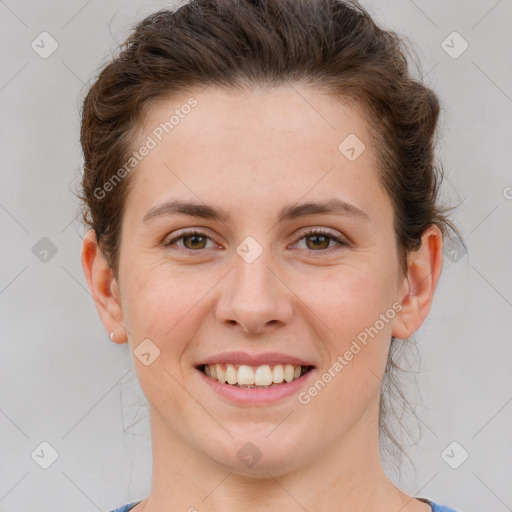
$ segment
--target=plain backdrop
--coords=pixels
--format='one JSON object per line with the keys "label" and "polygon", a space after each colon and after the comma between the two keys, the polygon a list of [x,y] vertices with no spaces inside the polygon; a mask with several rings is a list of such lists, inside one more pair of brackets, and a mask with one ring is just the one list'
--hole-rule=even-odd
{"label": "plain backdrop", "polygon": [[[0,272],[1,351],[0,364],[0,512],[70,512],[104,511],[147,496],[151,484],[151,457],[147,406],[135,379],[128,347],[111,343],[100,322],[82,272],[79,256],[84,229],[77,216],[78,203],[72,192],[79,184],[81,160],[79,141],[80,104],[94,76],[136,22],[155,10],[177,4],[151,1],[54,1],[0,0],[1,47],[0,94],[1,163],[0,216],[2,246]],[[414,42],[421,64],[421,73],[443,102],[442,135],[438,153],[447,174],[442,196],[452,203],[462,203],[452,218],[459,227],[469,249],[465,255],[455,244],[446,252],[443,271],[431,313],[415,337],[421,360],[415,409],[422,438],[406,449],[413,463],[404,464],[401,474],[393,476],[397,484],[412,494],[430,498],[465,512],[512,511],[512,270],[512,167],[511,163],[512,75],[512,2],[508,0],[455,1],[395,0],[363,2],[378,21]]]}

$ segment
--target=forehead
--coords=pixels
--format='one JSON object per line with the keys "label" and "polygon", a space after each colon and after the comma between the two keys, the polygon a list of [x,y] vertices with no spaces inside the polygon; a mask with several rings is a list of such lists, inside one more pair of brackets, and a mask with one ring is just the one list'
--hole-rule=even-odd
{"label": "forehead", "polygon": [[[224,202],[231,195],[256,201],[297,200],[310,190],[310,194],[343,189],[356,203],[365,202],[363,195],[383,193],[375,171],[376,163],[365,119],[356,108],[331,96],[311,89],[295,85],[243,91],[209,88],[155,102],[147,111],[137,138],[136,148],[151,139],[154,146],[140,162],[134,172],[132,187],[140,204],[149,205],[165,198],[169,191],[192,197],[216,197],[221,190]],[[384,207],[387,198],[381,198],[381,205],[373,197],[374,208]],[[276,192],[276,197],[268,198],[269,186]]]}
{"label": "forehead", "polygon": [[189,142],[200,143],[199,137],[209,140],[215,137],[217,143],[226,138],[225,142],[247,140],[253,135],[294,135],[309,146],[324,140],[330,144],[332,140],[326,140],[326,134],[331,135],[335,141],[344,135],[347,129],[362,139],[368,139],[366,123],[356,107],[355,102],[338,98],[318,90],[297,85],[284,85],[272,88],[258,88],[247,90],[222,89],[213,87],[169,98],[163,98],[151,104],[146,110],[139,137],[156,131],[155,136],[171,139],[177,136],[184,141],[188,138]]}

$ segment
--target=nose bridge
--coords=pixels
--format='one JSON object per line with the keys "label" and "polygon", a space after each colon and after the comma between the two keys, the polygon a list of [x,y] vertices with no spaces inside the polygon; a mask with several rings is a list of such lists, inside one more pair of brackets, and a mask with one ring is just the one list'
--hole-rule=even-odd
{"label": "nose bridge", "polygon": [[224,284],[217,308],[217,316],[220,321],[238,325],[247,332],[259,332],[270,324],[285,323],[289,321],[292,310],[291,302],[285,288],[274,274],[270,249],[266,249],[253,260],[246,258],[243,252],[244,245],[242,243],[238,254],[233,255],[233,269]]}
{"label": "nose bridge", "polygon": [[235,266],[233,274],[233,291],[242,298],[245,297],[250,298],[252,295],[254,299],[258,296],[266,301],[275,299],[273,292],[275,287],[273,276],[269,269],[272,263],[270,258],[262,254],[254,261],[249,263],[241,257],[235,258]]}

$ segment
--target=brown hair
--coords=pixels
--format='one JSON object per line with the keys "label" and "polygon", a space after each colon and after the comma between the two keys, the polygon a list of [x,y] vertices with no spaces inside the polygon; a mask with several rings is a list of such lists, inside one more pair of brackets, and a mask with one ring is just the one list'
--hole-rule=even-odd
{"label": "brown hair", "polygon": [[[434,155],[435,135],[440,108],[436,94],[409,73],[405,45],[396,33],[381,29],[355,0],[192,0],[175,11],[162,10],[149,16],[139,23],[120,49],[118,56],[105,66],[84,99],[81,131],[84,165],[82,185],[83,217],[86,224],[95,230],[101,248],[117,277],[123,206],[129,190],[130,174],[108,190],[104,187],[129,158],[137,131],[149,106],[157,100],[211,85],[227,89],[235,89],[301,83],[326,92],[343,101],[351,101],[366,117],[379,167],[380,179],[393,204],[396,245],[403,273],[407,268],[407,254],[420,247],[422,234],[429,225],[437,225],[445,236],[449,228],[461,239],[457,229],[446,216],[449,209],[438,205],[438,194],[443,172]],[[388,370],[395,364],[390,350]]]}

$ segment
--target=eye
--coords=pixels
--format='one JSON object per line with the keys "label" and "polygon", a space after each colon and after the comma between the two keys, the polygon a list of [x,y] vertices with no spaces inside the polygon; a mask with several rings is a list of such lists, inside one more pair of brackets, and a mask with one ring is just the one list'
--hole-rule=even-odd
{"label": "eye", "polygon": [[[336,251],[350,244],[338,236],[326,230],[315,228],[302,233],[296,245],[298,246],[302,240],[305,242],[305,247],[298,247],[309,251],[322,253]],[[210,249],[216,246],[215,242],[203,232],[195,229],[194,230],[184,231],[180,232],[170,240],[164,242],[164,246],[173,248],[173,250],[189,254],[198,253],[203,249]]]}
{"label": "eye", "polygon": [[[179,235],[163,243],[166,246],[175,246],[176,250],[183,252],[191,252],[203,249],[213,248],[215,245],[213,241],[203,232],[196,230],[182,231]],[[178,244],[179,240],[183,242],[183,246]],[[207,241],[211,241],[211,245],[207,246]]]}
{"label": "eye", "polygon": [[[336,235],[327,231],[319,229],[312,229],[302,234],[297,244],[304,239],[305,245],[304,249],[316,252],[321,252],[326,251],[331,252],[331,249],[335,251],[349,245],[348,243]],[[338,247],[330,246],[331,242],[338,244]]]}

